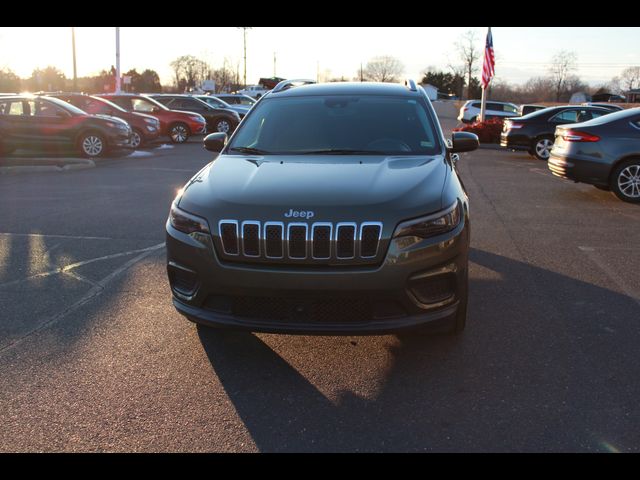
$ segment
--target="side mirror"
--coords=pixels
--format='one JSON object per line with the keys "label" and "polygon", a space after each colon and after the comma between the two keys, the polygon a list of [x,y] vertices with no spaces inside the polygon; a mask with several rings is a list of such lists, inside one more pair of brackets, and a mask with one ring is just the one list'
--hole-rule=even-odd
{"label": "side mirror", "polygon": [[226,133],[218,132],[207,135],[204,139],[204,148],[209,151],[218,153],[226,146],[228,138]]}
{"label": "side mirror", "polygon": [[453,132],[452,137],[452,144],[451,153],[457,153],[466,152],[476,150],[479,146],[479,141],[478,136],[472,133],[468,132]]}

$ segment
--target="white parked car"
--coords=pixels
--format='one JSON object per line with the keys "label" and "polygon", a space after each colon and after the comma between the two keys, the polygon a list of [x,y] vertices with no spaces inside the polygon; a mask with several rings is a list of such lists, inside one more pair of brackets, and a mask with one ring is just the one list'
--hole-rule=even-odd
{"label": "white parked car", "polygon": [[[515,117],[519,116],[519,109],[515,104],[503,102],[487,101],[486,106],[485,117],[486,119],[498,117]],[[479,118],[481,110],[481,100],[469,100],[461,107],[459,115],[456,119],[464,123],[473,123]]]}
{"label": "white parked car", "polygon": [[243,89],[235,93],[251,96],[250,97],[258,99],[263,95],[269,91],[269,90],[259,85],[250,85]]}

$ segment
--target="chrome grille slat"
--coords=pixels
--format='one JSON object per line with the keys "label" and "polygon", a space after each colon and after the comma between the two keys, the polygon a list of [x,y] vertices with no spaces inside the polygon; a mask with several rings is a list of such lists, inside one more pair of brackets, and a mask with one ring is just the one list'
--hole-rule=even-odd
{"label": "chrome grille slat", "polygon": [[317,222],[313,223],[299,222],[286,223],[277,221],[234,220],[226,219],[218,222],[218,239],[222,247],[223,256],[239,259],[244,258],[257,261],[274,260],[289,260],[293,262],[308,261],[358,261],[367,260],[372,261],[380,255],[380,244],[382,240],[382,222],[340,222],[335,224],[330,222]]}

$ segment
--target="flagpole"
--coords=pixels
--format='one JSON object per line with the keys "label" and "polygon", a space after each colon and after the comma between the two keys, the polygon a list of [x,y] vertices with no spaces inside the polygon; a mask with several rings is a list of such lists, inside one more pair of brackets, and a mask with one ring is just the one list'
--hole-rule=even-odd
{"label": "flagpole", "polygon": [[[482,89],[481,108],[480,117],[480,121],[483,122],[485,121],[486,99],[486,88],[483,84]],[[486,51],[486,46],[484,55],[486,56],[487,52]],[[490,33],[491,27],[488,27]],[[486,58],[485,61],[486,63]],[[484,64],[483,67],[484,69]],[[487,86],[488,88],[488,83]]]}

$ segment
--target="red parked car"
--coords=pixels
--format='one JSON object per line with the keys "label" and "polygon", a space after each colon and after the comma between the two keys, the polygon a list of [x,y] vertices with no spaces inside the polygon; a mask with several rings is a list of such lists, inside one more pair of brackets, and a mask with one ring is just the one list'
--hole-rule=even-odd
{"label": "red parked car", "polygon": [[150,115],[136,112],[129,112],[108,100],[84,94],[64,93],[47,95],[67,102],[92,115],[105,115],[122,119],[128,122],[132,129],[131,147],[135,149],[140,147],[157,139],[160,135],[160,121],[156,118]]}
{"label": "red parked car", "polygon": [[149,114],[157,118],[160,122],[161,135],[169,135],[172,142],[177,143],[185,143],[191,135],[206,133],[206,119],[201,115],[194,112],[171,110],[155,100],[144,95],[136,94],[100,94],[99,97],[104,98],[116,104],[129,112],[135,112]]}

